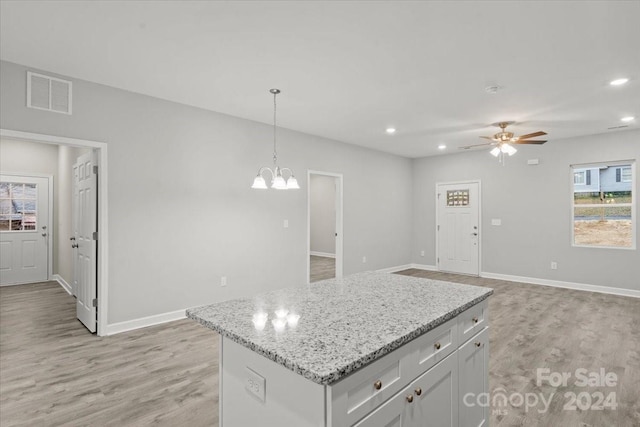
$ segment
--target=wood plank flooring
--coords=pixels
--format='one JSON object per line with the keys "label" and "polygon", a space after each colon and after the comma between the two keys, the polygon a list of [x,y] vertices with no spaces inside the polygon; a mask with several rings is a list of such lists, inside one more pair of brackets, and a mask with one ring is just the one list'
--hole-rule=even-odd
{"label": "wood plank flooring", "polygon": [[[218,378],[218,334],[189,320],[183,320],[103,338],[90,334],[75,318],[75,301],[56,282],[0,288],[0,426],[217,426]],[[631,298],[408,269],[401,274],[491,287],[496,290],[490,301],[490,387],[495,393],[504,388],[507,396],[517,393],[556,393],[547,413],[537,413],[542,406],[525,411],[524,407],[496,406],[492,407],[491,426],[620,426],[640,426],[640,300]],[[536,368],[546,368],[560,372],[572,372],[581,367],[593,372],[603,368],[618,375],[617,387],[575,387],[572,380],[567,387],[536,386]],[[596,392],[616,392],[618,410],[563,410],[565,392]]]}
{"label": "wood plank flooring", "polygon": [[[494,288],[494,293],[489,301],[490,339],[490,389],[493,396],[500,394],[508,397],[530,393],[532,403],[534,394],[552,400],[548,412],[539,414],[545,407],[541,403],[525,412],[525,406],[503,405],[499,404],[492,406],[491,427],[516,426],[568,426],[591,427],[601,426],[640,427],[640,299],[565,289],[412,269],[398,273],[407,275]],[[602,392],[605,396],[614,391],[618,404],[617,410],[563,410],[564,406],[570,402],[564,393],[587,393],[593,404],[592,393]],[[617,387],[576,387],[575,370],[583,367],[588,372],[599,372],[601,368],[617,374]],[[552,372],[570,372],[572,376],[567,380],[567,386],[551,387],[546,380],[538,387],[536,383],[538,368],[548,368]],[[517,397],[513,397],[515,404],[519,403]]]}
{"label": "wood plank flooring", "polygon": [[218,408],[218,335],[188,319],[106,337],[98,337],[89,333],[75,317],[75,299],[54,282],[0,288],[0,423],[1,427],[20,426],[141,426],[148,425],[171,426],[217,426]]}
{"label": "wood plank flooring", "polygon": [[312,283],[321,280],[335,278],[335,258],[317,256],[311,255],[310,258],[310,283]]}

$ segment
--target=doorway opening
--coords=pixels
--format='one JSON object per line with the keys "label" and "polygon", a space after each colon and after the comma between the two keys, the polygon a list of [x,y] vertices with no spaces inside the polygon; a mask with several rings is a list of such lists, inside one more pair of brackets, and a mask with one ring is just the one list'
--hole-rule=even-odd
{"label": "doorway opening", "polygon": [[[90,171],[95,174],[94,208],[95,230],[87,240],[86,244],[94,247],[93,267],[84,270],[85,277],[90,277],[92,281],[85,281],[93,292],[90,303],[93,307],[92,322],[88,325],[79,317],[91,332],[96,332],[100,336],[107,335],[108,291],[108,215],[107,197],[108,193],[107,156],[107,143],[24,132],[5,129],[0,129],[0,139],[5,140],[42,144],[52,146],[58,146],[58,150],[72,150],[79,147],[78,151],[87,154],[94,159]],[[65,212],[59,212],[52,225],[48,226],[47,236],[51,242],[57,241],[56,248],[60,248],[66,242],[69,246],[81,243],[75,234],[60,230],[57,236],[55,226],[63,216],[69,218],[74,207],[69,199],[69,203],[60,200],[60,207],[65,209]],[[54,274],[53,268],[48,268],[47,279],[57,281],[71,294],[78,296],[81,292],[76,286],[71,277],[66,278],[73,282],[70,284],[58,274]],[[71,176],[73,164],[68,164],[58,163],[59,172],[64,171]],[[73,270],[77,269],[77,260],[73,259]],[[87,297],[82,301],[82,305],[87,305]]]}
{"label": "doorway opening", "polygon": [[308,240],[307,277],[308,283],[331,278],[341,278],[343,274],[343,174],[318,171],[308,171]]}

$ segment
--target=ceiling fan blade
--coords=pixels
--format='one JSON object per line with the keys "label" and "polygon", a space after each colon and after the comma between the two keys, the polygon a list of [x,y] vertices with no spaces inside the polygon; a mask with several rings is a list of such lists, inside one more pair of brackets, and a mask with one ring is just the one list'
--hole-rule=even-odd
{"label": "ceiling fan blade", "polygon": [[480,138],[487,139],[494,141],[497,140],[493,137],[487,136],[480,136]]}
{"label": "ceiling fan blade", "polygon": [[478,144],[466,146],[460,147],[458,148],[462,149],[469,149],[474,147],[487,146],[496,145],[493,143],[482,143],[484,144]]}
{"label": "ceiling fan blade", "polygon": [[523,135],[516,137],[519,140],[526,139],[539,136],[545,135],[548,133],[541,131]]}
{"label": "ceiling fan blade", "polygon": [[516,144],[543,144],[547,142],[547,140],[526,140],[524,141],[514,141],[511,143]]}

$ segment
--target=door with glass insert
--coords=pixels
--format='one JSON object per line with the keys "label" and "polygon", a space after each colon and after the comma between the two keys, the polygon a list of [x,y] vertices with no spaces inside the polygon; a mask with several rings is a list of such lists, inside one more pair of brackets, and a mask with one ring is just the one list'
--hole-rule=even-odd
{"label": "door with glass insert", "polygon": [[0,175],[0,285],[8,285],[39,282],[48,280],[48,246],[50,242],[49,191],[49,178],[43,177]]}

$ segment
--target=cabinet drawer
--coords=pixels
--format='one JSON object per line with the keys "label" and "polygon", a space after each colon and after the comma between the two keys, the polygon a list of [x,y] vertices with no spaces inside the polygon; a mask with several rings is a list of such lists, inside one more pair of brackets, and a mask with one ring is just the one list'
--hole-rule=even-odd
{"label": "cabinet drawer", "polygon": [[458,414],[457,397],[458,391],[457,358],[455,354],[446,358],[416,379],[379,408],[357,423],[353,427],[408,426],[420,426],[427,425],[427,421],[431,420],[441,426],[448,426],[453,427],[458,425]]}
{"label": "cabinet drawer", "polygon": [[338,420],[346,420],[351,425],[379,406],[408,384],[411,379],[408,359],[410,346],[406,345],[357,371],[330,387],[332,407],[331,417],[333,421],[331,425],[345,425]]}
{"label": "cabinet drawer", "polygon": [[458,345],[462,345],[464,343],[470,338],[483,329],[488,325],[488,300],[485,300],[466,310],[457,317],[458,321]]}
{"label": "cabinet drawer", "polygon": [[412,351],[414,363],[416,364],[414,373],[416,377],[421,374],[443,359],[458,347],[457,318],[454,318],[437,327],[414,340],[412,344]]}

